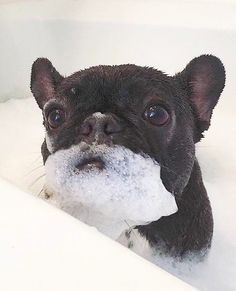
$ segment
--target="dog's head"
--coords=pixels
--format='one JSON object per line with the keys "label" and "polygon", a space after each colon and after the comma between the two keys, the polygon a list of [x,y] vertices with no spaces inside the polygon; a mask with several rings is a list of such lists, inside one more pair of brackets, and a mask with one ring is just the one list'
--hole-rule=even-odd
{"label": "dog's head", "polygon": [[[168,76],[160,71],[151,68],[132,65],[108,66],[98,66],[77,72],[70,76],[65,78],[61,76],[47,59],[37,59],[32,68],[31,89],[36,100],[43,113],[44,124],[46,131],[46,137],[42,147],[43,158],[46,166],[46,173],[47,185],[59,198],[61,204],[66,204],[70,200],[70,206],[74,203],[81,204],[93,209],[100,210],[107,215],[142,222],[157,220],[160,216],[172,214],[176,209],[173,205],[165,208],[175,194],[180,196],[190,177],[195,157],[195,143],[201,139],[203,131],[207,130],[210,124],[212,112],[224,87],[225,79],[224,67],[219,59],[210,55],[203,55],[192,60],[182,72],[174,76]],[[162,198],[158,197],[157,192],[163,192]]]}

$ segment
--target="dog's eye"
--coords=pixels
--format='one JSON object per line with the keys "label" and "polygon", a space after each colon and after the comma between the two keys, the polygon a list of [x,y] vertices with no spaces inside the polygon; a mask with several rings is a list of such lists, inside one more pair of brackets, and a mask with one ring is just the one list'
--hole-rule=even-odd
{"label": "dog's eye", "polygon": [[152,125],[159,126],[161,126],[165,124],[169,121],[169,114],[166,109],[159,105],[153,105],[149,107],[148,107],[145,111],[143,115],[145,120],[149,121]]}
{"label": "dog's eye", "polygon": [[48,113],[47,120],[48,122],[50,127],[54,129],[60,126],[65,120],[65,114],[63,110],[59,109],[53,109]]}

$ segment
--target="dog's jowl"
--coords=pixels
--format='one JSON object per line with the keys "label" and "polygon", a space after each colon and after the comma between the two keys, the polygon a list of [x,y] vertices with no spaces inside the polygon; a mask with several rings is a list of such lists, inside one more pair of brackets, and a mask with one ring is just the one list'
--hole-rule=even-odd
{"label": "dog's jowl", "polygon": [[31,83],[31,90],[43,114],[46,136],[41,148],[46,172],[46,183],[45,188],[50,201],[74,216],[87,223],[96,227],[104,233],[126,245],[130,248],[136,250],[135,239],[144,242],[145,247],[136,251],[145,257],[148,245],[148,252],[160,251],[174,257],[183,258],[189,254],[204,255],[210,247],[213,233],[213,221],[210,203],[202,181],[201,172],[195,154],[195,144],[201,140],[204,131],[209,128],[212,112],[224,87],[225,81],[225,73],[223,65],[219,59],[211,55],[203,55],[192,60],[183,71],[173,76],[169,76],[155,69],[133,65],[98,66],[79,71],[68,77],[64,77],[58,73],[49,60],[41,58],[35,61],[32,68]]}

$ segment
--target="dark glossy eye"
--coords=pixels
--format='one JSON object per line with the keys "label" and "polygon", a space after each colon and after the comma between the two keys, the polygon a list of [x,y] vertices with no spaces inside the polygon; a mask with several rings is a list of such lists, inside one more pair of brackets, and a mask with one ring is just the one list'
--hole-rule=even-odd
{"label": "dark glossy eye", "polygon": [[148,121],[153,125],[157,126],[161,126],[167,123],[168,122],[170,117],[169,114],[166,109],[159,105],[152,105],[145,110],[144,115],[144,119]]}
{"label": "dark glossy eye", "polygon": [[48,120],[49,125],[51,128],[55,128],[59,127],[63,122],[64,124],[65,118],[65,112],[63,110],[59,109],[52,109],[49,113],[47,117],[47,122]]}

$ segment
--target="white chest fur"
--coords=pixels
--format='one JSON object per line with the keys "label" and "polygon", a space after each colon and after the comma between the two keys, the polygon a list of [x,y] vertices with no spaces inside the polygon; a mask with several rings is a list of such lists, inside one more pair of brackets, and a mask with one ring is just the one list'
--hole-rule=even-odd
{"label": "white chest fur", "polygon": [[130,229],[123,232],[120,236],[117,241],[123,245],[130,249],[139,255],[149,260],[151,260],[152,254],[153,256],[153,251],[145,237],[141,236],[137,229],[131,228]]}

